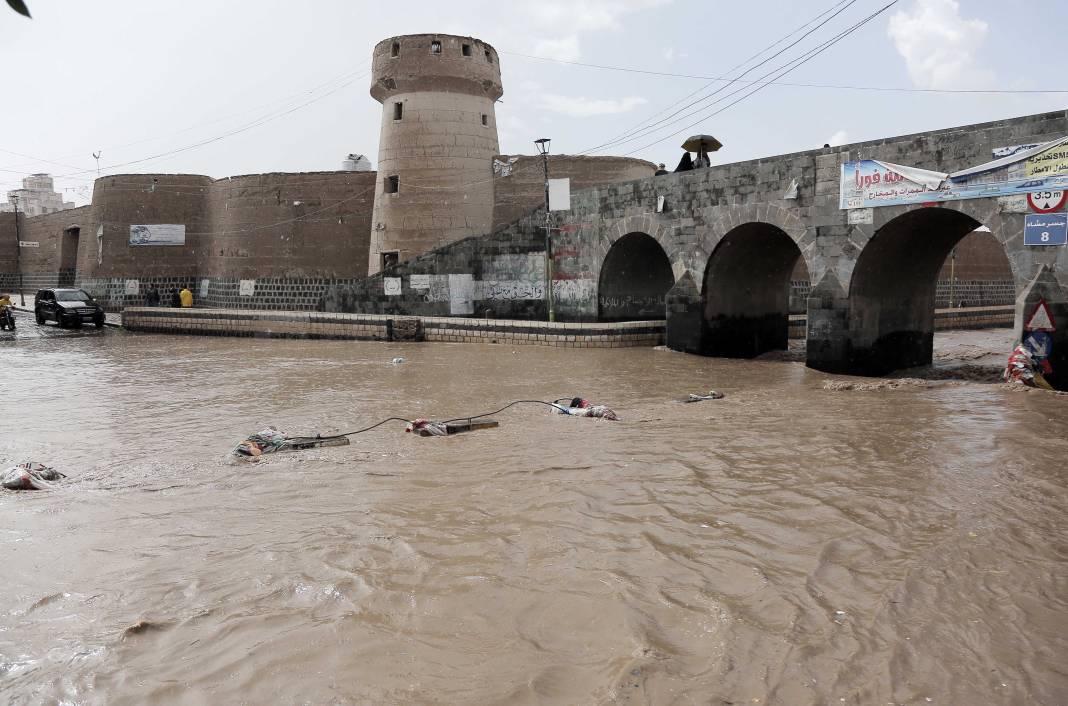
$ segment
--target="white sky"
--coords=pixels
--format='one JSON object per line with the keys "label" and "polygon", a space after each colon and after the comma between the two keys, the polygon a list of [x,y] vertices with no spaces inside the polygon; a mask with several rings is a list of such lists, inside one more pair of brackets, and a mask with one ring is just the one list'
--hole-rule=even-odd
{"label": "white sky", "polygon": [[[533,139],[551,137],[553,153],[578,153],[625,132],[709,83],[705,80],[603,70],[519,57],[519,53],[652,71],[715,77],[729,74],[730,69],[837,4],[832,0],[767,0],[747,3],[722,0],[527,0],[364,2],[340,0],[229,2],[222,0],[27,0],[35,19],[25,20],[0,3],[0,64],[5,70],[0,102],[0,190],[16,188],[23,173],[51,171],[68,199],[84,204],[96,169],[92,153],[100,149],[102,173],[181,172],[222,176],[270,171],[333,170],[349,152],[365,153],[376,162],[380,105],[368,94],[370,53],[376,41],[398,34],[437,32],[477,36],[499,49],[505,94],[497,109],[502,153],[533,153]],[[781,80],[786,82],[927,89],[1068,89],[1057,48],[1068,20],[1068,3],[1028,0],[900,0],[894,7]],[[675,165],[684,136],[698,132],[712,133],[726,145],[714,161],[723,163],[811,148],[1065,108],[1068,93],[1003,95],[879,92],[773,85],[715,116],[712,101],[741,87],[736,84],[696,107],[703,111],[596,154],[630,154]],[[752,80],[862,19],[890,0],[858,0],[793,50],[745,77]],[[202,143],[206,144],[145,161],[136,161]]]}

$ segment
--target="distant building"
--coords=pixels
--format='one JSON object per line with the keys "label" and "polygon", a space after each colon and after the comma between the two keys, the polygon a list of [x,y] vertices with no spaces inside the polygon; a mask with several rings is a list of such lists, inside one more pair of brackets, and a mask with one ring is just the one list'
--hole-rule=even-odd
{"label": "distant building", "polygon": [[342,163],[342,171],[368,172],[373,171],[372,164],[366,156],[361,154],[349,154],[347,158]]}
{"label": "distant building", "polygon": [[23,178],[23,188],[14,190],[8,191],[6,203],[0,203],[0,212],[13,212],[15,208],[16,198],[19,212],[29,217],[52,213],[64,210],[75,208],[75,204],[71,202],[64,202],[61,194],[55,191],[52,177],[47,174],[39,173]]}

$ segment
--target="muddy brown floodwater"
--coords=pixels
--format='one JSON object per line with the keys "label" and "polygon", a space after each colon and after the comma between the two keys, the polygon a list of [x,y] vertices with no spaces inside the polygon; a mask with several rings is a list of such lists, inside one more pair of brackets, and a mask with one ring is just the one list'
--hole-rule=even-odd
{"label": "muddy brown floodwater", "polygon": [[[1065,704],[1068,689],[1068,397],[977,382],[930,381],[879,389],[825,387],[841,380],[784,360],[730,361],[649,349],[576,351],[496,346],[247,340],[45,330],[24,322],[17,342],[0,341],[1,465],[29,459],[50,463],[70,476],[58,489],[0,493],[0,701],[17,704],[830,704]],[[534,406],[500,413],[501,428],[449,438],[416,438],[395,423],[355,437],[353,446],[276,455],[258,464],[231,463],[227,452],[248,433],[271,423],[292,432],[351,430],[391,415],[445,418],[492,409],[512,399],[576,396],[608,403],[623,419],[610,422],[551,415]],[[955,340],[968,362],[979,360],[983,341],[1009,339],[1002,330]],[[722,400],[683,405],[678,399],[713,388],[728,395]]]}

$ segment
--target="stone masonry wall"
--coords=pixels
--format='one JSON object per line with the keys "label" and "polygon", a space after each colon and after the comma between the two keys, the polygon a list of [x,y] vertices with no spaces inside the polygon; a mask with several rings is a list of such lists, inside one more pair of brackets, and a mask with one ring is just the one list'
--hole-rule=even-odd
{"label": "stone masonry wall", "polygon": [[[505,227],[519,220],[544,204],[544,165],[542,156],[495,155],[493,226],[494,230]],[[559,155],[549,155],[550,178],[569,178],[572,192],[594,186],[622,182],[652,176],[656,169],[654,164],[644,160],[622,157],[602,157]]]}

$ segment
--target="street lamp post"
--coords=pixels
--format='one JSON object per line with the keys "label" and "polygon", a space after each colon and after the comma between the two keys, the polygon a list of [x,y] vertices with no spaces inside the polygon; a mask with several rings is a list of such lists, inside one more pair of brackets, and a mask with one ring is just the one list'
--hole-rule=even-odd
{"label": "street lamp post", "polygon": [[550,138],[541,138],[534,142],[543,159],[545,187],[545,285],[548,307],[548,320],[551,322],[555,321],[554,300],[552,288],[553,276],[552,239],[551,240],[552,220],[549,197],[549,177],[548,156],[550,145]]}
{"label": "street lamp post", "polygon": [[20,296],[20,306],[25,307],[25,300],[23,282],[23,278],[21,268],[21,246],[19,226],[18,195],[12,197],[14,207],[14,211],[16,250],[16,266],[18,277],[18,284]]}

